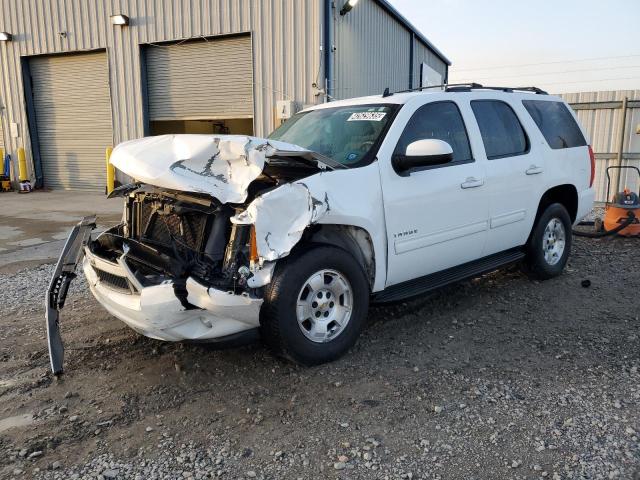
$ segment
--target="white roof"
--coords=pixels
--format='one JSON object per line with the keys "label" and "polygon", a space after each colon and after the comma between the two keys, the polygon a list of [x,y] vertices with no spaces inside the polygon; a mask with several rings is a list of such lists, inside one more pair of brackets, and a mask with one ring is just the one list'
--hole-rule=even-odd
{"label": "white roof", "polygon": [[429,90],[417,91],[394,93],[388,96],[378,95],[367,96],[333,101],[313,106],[305,109],[307,111],[344,106],[376,104],[404,104],[417,97],[433,97],[434,100],[439,99],[444,99],[459,98],[463,96],[474,98],[510,98],[563,101],[560,97],[543,94],[537,94],[533,92],[521,91],[506,92],[499,90],[485,88],[483,89],[473,89],[470,91],[455,91],[447,92],[440,90],[433,89]]}

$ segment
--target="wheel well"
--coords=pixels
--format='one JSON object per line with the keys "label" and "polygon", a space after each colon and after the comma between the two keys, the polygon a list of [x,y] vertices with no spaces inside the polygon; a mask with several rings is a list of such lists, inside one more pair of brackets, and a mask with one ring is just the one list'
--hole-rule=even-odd
{"label": "wheel well", "polygon": [[348,225],[328,224],[315,224],[305,235],[302,240],[294,248],[295,251],[310,243],[331,245],[345,250],[352,255],[361,266],[367,278],[370,287],[373,288],[376,273],[375,262],[375,256],[371,237],[367,231],[362,228]]}
{"label": "wheel well", "polygon": [[560,203],[567,209],[572,223],[576,221],[578,206],[578,196],[576,188],[572,185],[566,184],[554,187],[546,191],[541,198],[538,208],[534,225],[548,206],[554,203]]}

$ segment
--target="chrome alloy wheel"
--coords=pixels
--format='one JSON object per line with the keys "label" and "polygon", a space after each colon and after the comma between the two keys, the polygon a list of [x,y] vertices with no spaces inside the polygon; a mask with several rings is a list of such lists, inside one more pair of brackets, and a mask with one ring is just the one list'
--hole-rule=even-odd
{"label": "chrome alloy wheel", "polygon": [[351,285],[344,275],[334,270],[325,269],[317,272],[310,276],[304,283],[297,298],[296,312],[298,324],[303,334],[310,340],[316,343],[325,343],[334,339],[343,332],[350,320],[353,306],[353,293]]}
{"label": "chrome alloy wheel", "polygon": [[545,261],[550,265],[556,265],[560,260],[564,252],[566,244],[566,234],[564,224],[557,218],[552,218],[547,225],[543,234],[542,245]]}

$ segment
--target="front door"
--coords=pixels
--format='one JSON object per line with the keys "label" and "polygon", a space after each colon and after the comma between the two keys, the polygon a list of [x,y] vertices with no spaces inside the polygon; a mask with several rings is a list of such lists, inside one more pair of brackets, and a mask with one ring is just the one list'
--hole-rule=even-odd
{"label": "front door", "polygon": [[[461,110],[469,107],[450,101],[437,101],[411,107],[407,103],[394,123],[394,129],[390,130],[379,158],[381,171],[388,244],[387,286],[429,274],[482,257],[488,224],[488,202],[485,191],[485,172],[484,163],[475,161]],[[405,153],[408,145],[415,141],[433,138],[443,140],[451,145],[453,152],[453,161],[398,174],[390,163],[392,155]]]}

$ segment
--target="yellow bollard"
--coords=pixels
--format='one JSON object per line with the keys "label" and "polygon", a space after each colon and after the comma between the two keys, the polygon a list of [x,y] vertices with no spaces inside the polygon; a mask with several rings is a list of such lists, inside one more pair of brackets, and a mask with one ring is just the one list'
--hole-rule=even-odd
{"label": "yellow bollard", "polygon": [[111,146],[106,149],[106,161],[107,183],[107,196],[114,190],[115,186],[115,169],[109,162],[113,149]]}
{"label": "yellow bollard", "polygon": [[17,151],[18,155],[19,179],[20,182],[25,182],[29,180],[28,175],[27,168],[25,151],[23,147],[19,147]]}
{"label": "yellow bollard", "polygon": [[4,163],[5,159],[5,155],[4,148],[0,147],[0,176],[3,176],[4,174],[5,165]]}

